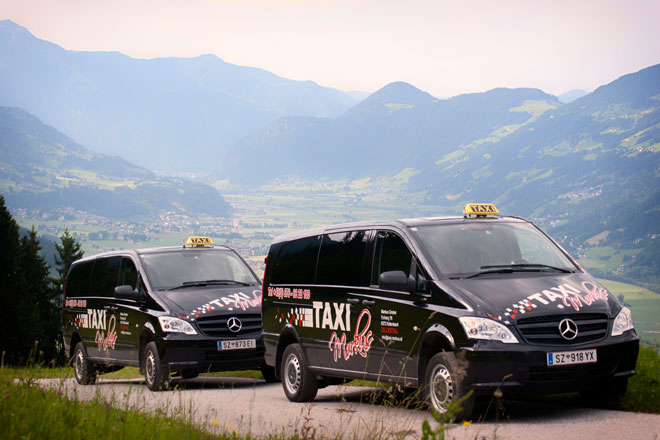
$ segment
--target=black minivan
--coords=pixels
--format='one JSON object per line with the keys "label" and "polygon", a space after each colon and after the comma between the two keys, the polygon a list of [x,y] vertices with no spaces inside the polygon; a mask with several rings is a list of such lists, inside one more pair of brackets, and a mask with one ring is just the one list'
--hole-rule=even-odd
{"label": "black minivan", "polygon": [[319,387],[352,378],[389,382],[420,389],[432,409],[443,413],[451,400],[463,397],[461,417],[467,417],[473,409],[475,396],[489,394],[499,389],[505,395],[578,391],[590,397],[617,397],[625,393],[628,377],[634,374],[639,345],[629,309],[622,306],[612,294],[585,271],[555,241],[532,223],[517,217],[500,216],[491,204],[468,204],[461,217],[351,223],[288,234],[275,239],[269,250],[264,278],[262,313],[266,361],[282,379],[285,394],[292,401],[312,401]]}
{"label": "black minivan", "polygon": [[266,381],[276,381],[273,369],[265,365],[261,323],[261,282],[245,261],[233,250],[224,246],[215,246],[209,237],[190,237],[185,246],[107,252],[79,260],[72,264],[66,280],[63,304],[63,332],[65,349],[73,364],[77,381],[81,384],[94,383],[98,374],[113,371],[126,366],[138,366],[150,390],[162,390],[168,387],[172,372],[183,378],[191,378],[205,372],[228,370],[261,369]]}

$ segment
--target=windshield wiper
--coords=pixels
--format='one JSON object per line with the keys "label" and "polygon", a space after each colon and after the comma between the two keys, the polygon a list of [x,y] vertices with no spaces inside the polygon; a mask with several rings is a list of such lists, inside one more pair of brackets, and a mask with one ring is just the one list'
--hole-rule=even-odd
{"label": "windshield wiper", "polygon": [[248,283],[238,281],[229,279],[214,279],[210,280],[190,281],[183,282],[181,285],[168,289],[169,290],[173,290],[183,288],[199,286],[214,285],[233,285],[250,286],[250,284]]}
{"label": "windshield wiper", "polygon": [[494,265],[481,266],[481,271],[463,278],[472,278],[487,274],[520,272],[531,271],[553,270],[565,273],[574,273],[571,270],[543,264],[525,264]]}

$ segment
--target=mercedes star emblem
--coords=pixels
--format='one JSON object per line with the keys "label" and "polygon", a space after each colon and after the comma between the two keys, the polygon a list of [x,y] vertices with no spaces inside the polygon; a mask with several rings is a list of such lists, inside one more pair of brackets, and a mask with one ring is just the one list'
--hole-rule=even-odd
{"label": "mercedes star emblem", "polygon": [[578,326],[573,320],[569,319],[563,319],[559,324],[558,328],[561,335],[564,339],[568,340],[572,340],[576,338],[578,334]]}
{"label": "mercedes star emblem", "polygon": [[239,319],[235,317],[231,317],[227,322],[227,326],[230,331],[234,333],[236,333],[240,331],[242,327],[242,323]]}

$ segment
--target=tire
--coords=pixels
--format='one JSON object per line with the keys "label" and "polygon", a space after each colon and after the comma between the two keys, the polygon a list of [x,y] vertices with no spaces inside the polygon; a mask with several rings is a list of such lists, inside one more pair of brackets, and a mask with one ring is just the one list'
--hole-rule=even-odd
{"label": "tire", "polygon": [[97,370],[95,366],[88,358],[84,346],[82,342],[78,342],[75,347],[74,351],[73,362],[75,377],[78,383],[82,385],[88,385],[96,383],[97,374]]}
{"label": "tire", "polygon": [[263,377],[267,384],[268,383],[276,383],[281,381],[276,377],[275,372],[275,368],[267,365],[261,367],[261,372]]}
{"label": "tire", "polygon": [[309,402],[315,399],[318,389],[318,383],[315,375],[309,371],[308,364],[301,347],[298,343],[287,346],[282,357],[281,373],[283,388],[286,395],[289,400],[295,402]]}
{"label": "tire", "polygon": [[[454,354],[450,352],[443,352],[435,355],[431,358],[426,368],[424,384],[424,396],[428,405],[430,410],[443,414],[447,413],[449,405],[452,401],[456,401],[465,397],[469,391],[466,387],[462,378],[463,373],[459,368],[458,363]],[[460,420],[468,418],[471,414],[474,408],[475,398],[473,393],[469,393],[471,394],[461,402],[461,410],[451,416],[453,420]]]}
{"label": "tire", "polygon": [[600,382],[595,385],[580,391],[580,396],[587,404],[599,405],[619,402],[624,396],[627,389],[628,377],[620,377],[618,378],[613,378],[605,382]]}
{"label": "tire", "polygon": [[149,342],[146,346],[144,352],[144,374],[147,387],[152,391],[160,391],[168,389],[170,380],[170,372],[168,367],[162,365],[155,342]]}

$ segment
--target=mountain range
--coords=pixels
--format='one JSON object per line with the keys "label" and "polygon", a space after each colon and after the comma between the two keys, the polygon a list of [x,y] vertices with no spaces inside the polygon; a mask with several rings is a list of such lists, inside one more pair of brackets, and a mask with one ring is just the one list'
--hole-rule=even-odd
{"label": "mountain range", "polygon": [[234,142],[283,116],[338,116],[358,101],[356,95],[317,85],[311,81],[296,81],[280,77],[265,70],[230,64],[213,55],[204,55],[194,58],[135,59],[117,52],[87,52],[66,50],[57,45],[37,38],[26,29],[9,20],[2,20],[0,27],[0,105],[23,108],[43,121],[94,151],[117,156],[153,170],[172,171],[208,171],[219,167],[221,159]]}
{"label": "mountain range", "polygon": [[439,100],[407,83],[391,83],[336,118],[282,118],[262,130],[239,141],[225,159],[218,175],[240,183],[248,182],[241,170],[250,167],[253,171],[249,181],[266,182],[279,175],[299,175],[303,177],[352,178],[395,174],[405,168],[413,168],[416,173],[409,181],[410,191],[427,191],[431,202],[454,207],[474,199],[494,201],[522,215],[541,215],[554,210],[559,200],[574,201],[573,193],[605,192],[612,195],[627,191],[641,198],[659,191],[660,159],[660,64],[622,77],[568,104],[537,89],[498,89]]}
{"label": "mountain range", "polygon": [[214,172],[208,180],[254,185],[282,176],[315,179],[351,179],[394,175],[407,168],[407,190],[425,195],[427,203],[447,212],[458,212],[466,202],[495,202],[502,212],[534,218],[574,253],[587,243],[598,243],[617,250],[626,248],[625,258],[637,258],[628,276],[650,279],[660,288],[660,135],[660,64],[625,75],[588,93],[576,90],[557,97],[534,88],[504,88],[440,99],[405,82],[393,82],[358,102],[364,95],[321,87],[312,82],[291,81],[260,69],[231,65],[210,54],[195,58],[134,59],[118,53],[69,51],[33,36],[25,29],[7,20],[0,22],[0,107],[0,159],[0,189],[11,207],[72,207],[105,216],[134,217],[169,209],[225,216],[230,208],[216,190],[206,185],[158,175],[149,170]]}
{"label": "mountain range", "polygon": [[215,189],[203,184],[181,179],[159,176],[148,170],[130,163],[116,156],[108,156],[90,151],[22,109],[5,107],[0,107],[0,192],[4,195],[8,206],[15,208],[37,209],[47,211],[58,208],[70,208],[113,219],[153,215],[163,210],[176,212],[201,213],[222,217],[230,215],[230,206]]}

